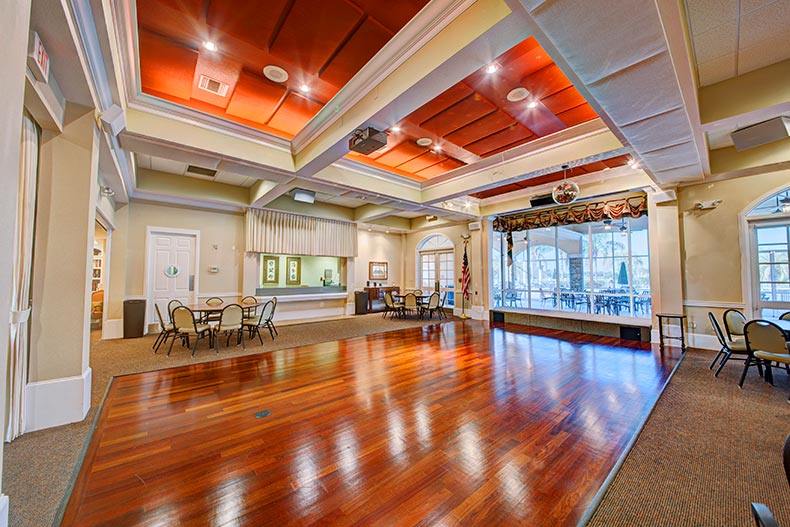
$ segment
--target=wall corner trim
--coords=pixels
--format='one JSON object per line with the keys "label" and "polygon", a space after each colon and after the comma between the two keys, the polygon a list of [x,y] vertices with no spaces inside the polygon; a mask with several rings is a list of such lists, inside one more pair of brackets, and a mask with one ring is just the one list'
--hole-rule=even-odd
{"label": "wall corner trim", "polygon": [[79,376],[74,376],[29,383],[26,387],[26,412],[24,433],[58,426],[83,420],[90,408],[91,396],[92,370],[88,368]]}

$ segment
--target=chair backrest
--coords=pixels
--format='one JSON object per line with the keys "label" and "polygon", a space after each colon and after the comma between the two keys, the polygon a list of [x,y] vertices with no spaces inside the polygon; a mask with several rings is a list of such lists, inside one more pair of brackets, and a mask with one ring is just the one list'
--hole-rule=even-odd
{"label": "chair backrest", "polygon": [[389,308],[393,308],[394,304],[393,299],[389,291],[387,291],[384,296],[385,305]]}
{"label": "chair backrest", "polygon": [[155,307],[155,309],[160,326],[161,330],[164,331],[165,329],[165,324],[159,308],[158,304],[154,303]]}
{"label": "chair backrest", "polygon": [[246,296],[241,300],[241,304],[252,304],[257,303],[257,299],[253,296]]}
{"label": "chair backrest", "polygon": [[183,305],[179,300],[174,299],[169,302],[167,306],[169,318],[171,323],[173,322],[173,310],[177,307]]}
{"label": "chair backrest", "polygon": [[431,309],[435,309],[439,307],[440,298],[439,297],[439,293],[435,292],[433,293],[432,293],[429,299],[428,308]]}
{"label": "chair backrest", "polygon": [[406,308],[413,309],[417,307],[417,303],[415,294],[410,293],[404,296],[404,304]]}
{"label": "chair backrest", "polygon": [[224,302],[221,298],[217,297],[210,297],[205,301],[206,305],[213,306],[215,306],[222,305]]}
{"label": "chair backrest", "polygon": [[414,292],[415,295],[418,296],[422,296],[423,294],[423,290],[419,289],[416,289]]}
{"label": "chair backrest", "polygon": [[723,318],[726,330],[729,338],[732,339],[733,336],[744,336],[744,326],[746,322],[746,318],[743,313],[735,309],[729,309],[724,312]]}
{"label": "chair backrest", "polygon": [[708,315],[714,332],[718,339],[721,346],[726,348],[728,346],[727,341],[720,326],[713,313],[709,311]]}
{"label": "chair backrest", "polygon": [[790,485],[790,435],[788,435],[783,448],[783,463],[786,476],[788,481],[788,485]]}
{"label": "chair backrest", "polygon": [[268,321],[272,318],[275,306],[274,300],[269,300],[264,306],[261,313],[260,321]]}
{"label": "chair backrest", "polygon": [[177,330],[192,329],[196,331],[197,330],[193,311],[186,306],[180,305],[174,308],[172,312],[174,328]]}
{"label": "chair backrest", "polygon": [[443,295],[441,300],[440,307],[444,307],[448,294],[448,293],[446,290]]}
{"label": "chair backrest", "polygon": [[772,322],[764,320],[753,320],[744,325],[744,331],[747,347],[751,353],[758,350],[775,353],[787,354],[786,340],[783,332],[781,328]]}
{"label": "chair backrest", "polygon": [[751,507],[752,512],[756,527],[778,527],[778,524],[771,510],[764,504],[752,502]]}
{"label": "chair backrest", "polygon": [[237,328],[241,326],[243,319],[243,308],[238,304],[230,304],[223,308],[220,315],[219,327],[223,329],[232,327]]}
{"label": "chair backrest", "polygon": [[275,296],[269,301],[271,301],[273,306],[272,308],[272,312],[271,316],[273,317],[274,313],[275,312],[278,300],[276,296]]}
{"label": "chair backrest", "polygon": [[789,320],[790,322],[790,311],[784,313],[778,318],[781,320]]}

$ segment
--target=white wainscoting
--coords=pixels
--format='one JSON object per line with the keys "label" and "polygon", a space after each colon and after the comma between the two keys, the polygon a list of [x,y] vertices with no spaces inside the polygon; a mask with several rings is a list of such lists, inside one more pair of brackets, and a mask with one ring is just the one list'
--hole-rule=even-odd
{"label": "white wainscoting", "polygon": [[80,421],[84,419],[90,407],[92,374],[91,368],[87,368],[82,375],[29,383],[26,387],[26,396],[25,433]]}
{"label": "white wainscoting", "polygon": [[[473,305],[471,308],[465,310],[465,314],[472,319],[477,320],[489,320],[489,312],[482,306]],[[460,316],[462,312],[462,309],[458,307],[454,307],[453,312],[454,316]]]}
{"label": "white wainscoting", "polygon": [[9,497],[4,494],[0,494],[0,527],[8,527],[9,523],[8,516],[9,518]]}

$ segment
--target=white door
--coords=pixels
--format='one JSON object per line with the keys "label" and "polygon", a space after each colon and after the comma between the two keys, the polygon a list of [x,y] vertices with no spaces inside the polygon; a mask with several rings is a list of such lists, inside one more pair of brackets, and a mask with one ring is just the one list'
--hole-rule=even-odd
{"label": "white door", "polygon": [[158,323],[153,305],[158,305],[163,317],[167,319],[167,304],[172,300],[176,299],[185,304],[191,303],[194,299],[195,252],[196,240],[195,235],[166,233],[151,233],[149,240],[150,246],[148,268],[149,286],[147,307],[147,320],[149,324]]}

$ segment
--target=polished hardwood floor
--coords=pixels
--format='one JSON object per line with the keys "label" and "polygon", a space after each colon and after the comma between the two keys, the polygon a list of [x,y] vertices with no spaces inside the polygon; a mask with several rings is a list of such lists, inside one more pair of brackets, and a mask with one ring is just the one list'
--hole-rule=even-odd
{"label": "polished hardwood floor", "polygon": [[63,516],[63,525],[295,526],[318,525],[576,525],[620,455],[648,413],[680,356],[679,350],[654,351],[644,344],[520,326],[466,321],[395,331],[197,365],[118,377],[112,383]]}

